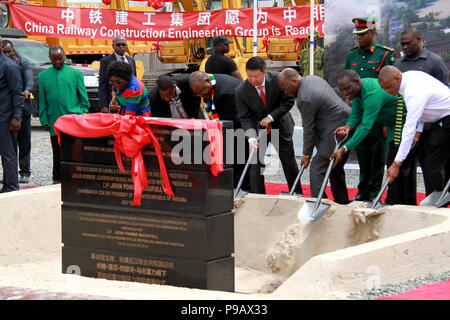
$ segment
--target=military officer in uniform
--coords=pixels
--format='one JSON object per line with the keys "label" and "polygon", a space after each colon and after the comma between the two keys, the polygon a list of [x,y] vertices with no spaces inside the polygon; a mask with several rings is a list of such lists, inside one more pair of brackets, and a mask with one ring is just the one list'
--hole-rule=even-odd
{"label": "military officer in uniform", "polygon": [[[395,62],[396,56],[394,49],[383,46],[377,43],[375,39],[376,35],[376,17],[366,17],[362,18],[355,18],[352,20],[355,26],[353,33],[357,35],[357,39],[359,45],[349,51],[345,65],[345,69],[351,69],[357,72],[360,78],[378,78],[379,71],[386,65],[391,65]],[[383,180],[387,146],[386,136],[383,132],[383,126],[376,122],[367,136],[356,148],[356,152],[360,168],[360,177],[358,187],[358,194],[354,200],[365,201],[371,201],[378,194]]]}
{"label": "military officer in uniform", "polygon": [[[322,78],[324,77],[324,65],[323,61],[324,57],[324,49],[318,45],[320,40],[318,31],[314,31],[314,35],[315,37],[314,42],[315,46],[314,53],[314,75],[318,76]],[[302,50],[299,60],[298,64],[303,76],[308,76],[310,71],[310,51],[308,46]]]}

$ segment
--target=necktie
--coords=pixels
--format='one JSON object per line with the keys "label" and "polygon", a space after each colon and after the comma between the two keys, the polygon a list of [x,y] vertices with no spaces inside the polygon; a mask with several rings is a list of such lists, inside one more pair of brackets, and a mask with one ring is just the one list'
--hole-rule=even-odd
{"label": "necktie", "polygon": [[267,109],[267,105],[266,98],[264,91],[264,86],[259,86],[258,88],[260,97],[266,109]]}
{"label": "necktie", "polygon": [[394,145],[397,146],[400,144],[401,140],[401,136],[404,123],[406,114],[405,106],[403,97],[399,94],[398,97],[396,115],[396,119],[394,131]]}
{"label": "necktie", "polygon": [[125,56],[122,56],[121,58],[123,62],[127,62]]}

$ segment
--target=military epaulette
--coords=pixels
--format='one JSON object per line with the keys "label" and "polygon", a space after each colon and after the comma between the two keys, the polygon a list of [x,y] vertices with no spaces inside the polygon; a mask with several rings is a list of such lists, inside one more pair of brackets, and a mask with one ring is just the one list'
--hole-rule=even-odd
{"label": "military epaulette", "polygon": [[349,50],[351,51],[355,50],[359,48],[359,46],[356,46],[353,48]]}
{"label": "military epaulette", "polygon": [[378,47],[382,48],[389,51],[394,51],[392,52],[396,51],[392,48],[382,45],[378,44]]}

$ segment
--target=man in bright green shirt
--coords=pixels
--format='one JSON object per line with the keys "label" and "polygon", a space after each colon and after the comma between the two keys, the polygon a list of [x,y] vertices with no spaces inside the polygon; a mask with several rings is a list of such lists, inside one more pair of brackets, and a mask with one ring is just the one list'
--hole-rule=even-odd
{"label": "man in bright green shirt", "polygon": [[72,67],[65,65],[65,54],[63,49],[58,46],[54,46],[49,49],[49,55],[52,66],[38,74],[39,88],[39,113],[41,125],[48,131],[50,131],[51,141],[53,152],[53,179],[54,183],[60,183],[61,178],[60,161],[60,149],[54,128],[54,124],[60,116],[68,114],[83,114],[88,112],[90,106],[82,72]]}
{"label": "man in bright green shirt", "polygon": [[[353,33],[357,35],[357,39],[359,45],[349,51],[344,68],[354,70],[362,78],[373,78],[377,79],[381,68],[387,65],[392,65],[395,61],[395,50],[381,45],[376,42],[376,22],[379,18],[373,17],[353,18],[355,26]],[[383,178],[387,147],[386,139],[383,135],[383,125],[376,123],[372,126],[372,130],[366,135],[366,139],[360,143],[356,149],[357,156],[360,169],[360,176],[358,188],[358,193],[354,200],[373,200],[372,195],[376,195],[381,188]]]}
{"label": "man in bright green shirt", "polygon": [[[394,139],[399,141],[400,137],[395,135],[401,134],[401,130],[396,130],[397,119],[400,125],[402,125],[406,116],[406,108],[402,100],[399,106],[399,98],[386,93],[380,86],[377,79],[371,78],[365,78],[361,79],[355,71],[351,70],[345,70],[342,74],[339,80],[339,87],[345,97],[352,100],[352,112],[347,121],[346,125],[338,128],[333,132],[338,135],[342,136],[356,128],[356,130],[351,138],[346,142],[344,146],[337,150],[331,157],[336,159],[336,165],[340,162],[345,153],[357,147],[363,143],[375,125],[384,126],[388,128],[388,133],[387,142]],[[380,190],[368,189],[366,185],[362,184],[360,179],[360,184],[357,189],[368,190],[367,194],[363,195],[373,199]],[[386,154],[375,154],[377,163],[381,161],[384,167],[386,160]],[[384,174],[384,170],[373,175],[374,179],[380,179],[380,185]],[[373,168],[368,167],[363,169],[373,170]],[[365,163],[360,163],[360,166],[368,165]]]}

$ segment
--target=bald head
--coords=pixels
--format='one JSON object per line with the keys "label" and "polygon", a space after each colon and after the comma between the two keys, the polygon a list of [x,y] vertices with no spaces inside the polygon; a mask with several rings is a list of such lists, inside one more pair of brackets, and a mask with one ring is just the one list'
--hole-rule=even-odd
{"label": "bald head", "polygon": [[281,90],[287,95],[291,97],[296,97],[301,80],[301,76],[299,75],[297,71],[291,68],[286,68],[279,74],[278,81]]}
{"label": "bald head", "polygon": [[204,72],[200,71],[194,71],[190,76],[189,81],[190,87],[194,95],[195,95],[204,99],[210,99],[212,90],[212,83],[210,78],[209,75]]}
{"label": "bald head", "polygon": [[378,80],[380,85],[384,90],[390,94],[395,96],[398,94],[400,87],[402,79],[402,75],[401,71],[397,68],[393,66],[389,65],[382,68],[379,74]]}

